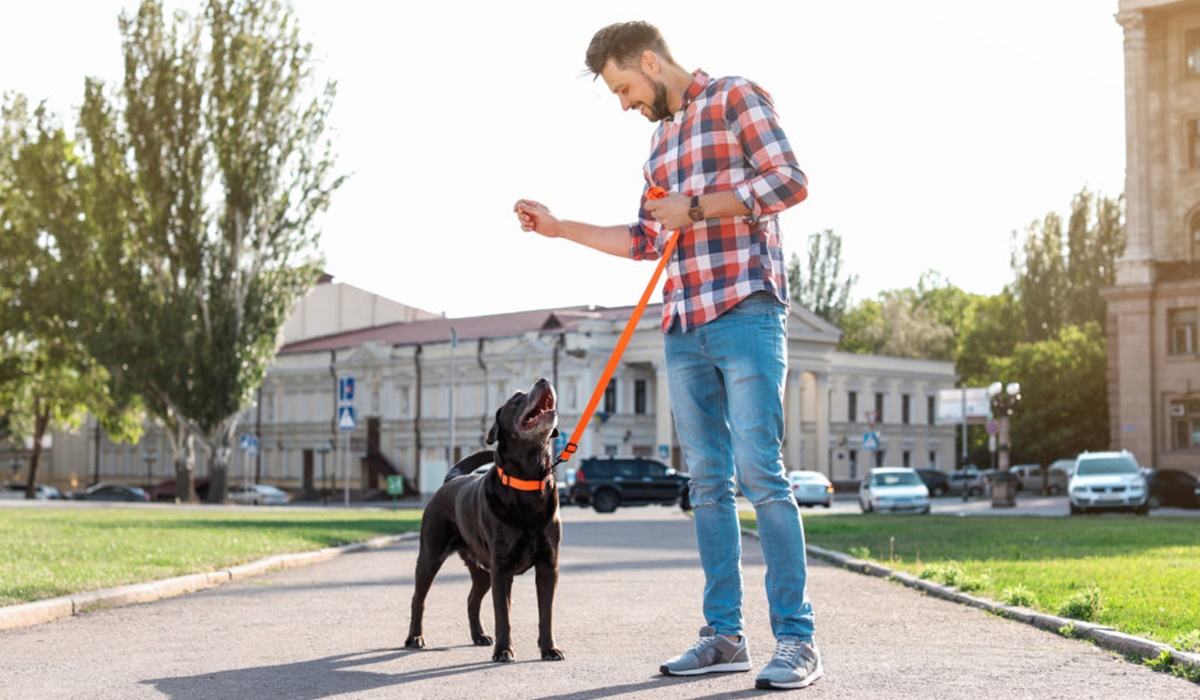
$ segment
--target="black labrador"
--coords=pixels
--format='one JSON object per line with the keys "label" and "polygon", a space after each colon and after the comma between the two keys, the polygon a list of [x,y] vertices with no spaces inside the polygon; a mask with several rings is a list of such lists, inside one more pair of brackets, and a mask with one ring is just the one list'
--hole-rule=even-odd
{"label": "black labrador", "polygon": [[[404,646],[411,648],[424,648],[423,617],[425,598],[442,563],[454,551],[465,561],[473,582],[467,603],[471,638],[477,646],[491,645],[494,641],[484,632],[480,622],[481,601],[491,588],[496,632],[493,662],[514,661],[509,615],[513,577],[534,568],[539,612],[539,646],[543,660],[563,660],[565,654],[555,646],[552,629],[552,607],[558,576],[558,555],[561,533],[552,439],[558,435],[555,390],[545,378],[537,380],[529,393],[517,392],[499,409],[485,442],[496,449],[478,452],[456,463],[428,504],[422,519],[409,633]],[[473,470],[492,462],[492,467],[479,475]]]}

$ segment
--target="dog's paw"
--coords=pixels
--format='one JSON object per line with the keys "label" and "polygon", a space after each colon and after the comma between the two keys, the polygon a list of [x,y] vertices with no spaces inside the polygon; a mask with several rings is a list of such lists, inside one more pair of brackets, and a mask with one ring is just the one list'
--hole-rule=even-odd
{"label": "dog's paw", "polygon": [[489,646],[493,645],[494,641],[492,637],[485,634],[478,635],[474,635],[472,638],[473,643],[477,646]]}
{"label": "dog's paw", "polygon": [[512,649],[505,649],[503,650],[497,650],[492,657],[493,662],[506,663],[512,663],[515,659]]}
{"label": "dog's paw", "polygon": [[565,655],[562,650],[552,647],[551,648],[542,650],[542,660],[547,661],[558,661],[565,660]]}
{"label": "dog's paw", "polygon": [[425,648],[425,642],[422,636],[411,636],[405,640],[405,648],[418,649]]}

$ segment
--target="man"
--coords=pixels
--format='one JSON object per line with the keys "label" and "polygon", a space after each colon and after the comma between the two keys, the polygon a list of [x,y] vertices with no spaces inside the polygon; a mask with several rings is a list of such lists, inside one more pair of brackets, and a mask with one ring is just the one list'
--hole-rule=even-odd
{"label": "man", "polygon": [[[522,228],[552,238],[564,238],[606,253],[641,260],[657,260],[674,229],[681,233],[664,288],[663,328],[671,405],[691,480],[690,493],[701,561],[706,579],[702,606],[706,622],[694,647],[659,667],[666,676],[750,670],[752,665],[743,631],[741,541],[735,498],[735,480],[755,508],[767,570],[766,587],[776,652],[755,681],[758,688],[800,688],[818,679],[824,673],[813,637],[813,611],[807,595],[804,536],[799,511],[786,479],[782,459],[784,381],[787,368],[787,304],[786,273],[776,214],[806,199],[806,179],[778,122],[769,95],[750,81],[736,77],[713,79],[702,71],[689,72],[674,61],[658,29],[644,22],[626,22],[602,28],[592,39],[585,61],[593,75],[602,78],[625,110],[635,109],[657,125],[644,173],[645,181],[639,222],[631,225],[601,226],[560,219],[541,203],[522,199],[514,207]],[[644,194],[653,185],[671,193],[664,199],[648,200]]]}

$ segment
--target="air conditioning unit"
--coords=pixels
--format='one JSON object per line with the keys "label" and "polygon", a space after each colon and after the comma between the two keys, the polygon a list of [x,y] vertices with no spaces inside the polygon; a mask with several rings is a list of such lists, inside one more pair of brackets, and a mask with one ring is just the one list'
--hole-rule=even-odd
{"label": "air conditioning unit", "polygon": [[1185,404],[1181,403],[1172,403],[1170,409],[1170,413],[1171,417],[1184,417],[1186,414],[1186,409]]}

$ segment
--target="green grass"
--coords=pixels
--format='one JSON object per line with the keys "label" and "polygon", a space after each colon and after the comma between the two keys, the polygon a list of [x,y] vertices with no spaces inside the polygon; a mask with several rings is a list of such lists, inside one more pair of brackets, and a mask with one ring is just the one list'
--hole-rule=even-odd
{"label": "green grass", "polygon": [[35,509],[0,509],[0,606],[188,574],[213,571],[276,554],[310,551],[420,529],[420,510],[304,511],[297,509],[265,509],[252,512],[227,510],[138,508],[122,509],[93,509],[71,508]]}
{"label": "green grass", "polygon": [[[863,515],[825,515],[804,518],[808,543],[873,561],[998,601],[1011,601],[1037,610],[1111,626],[1121,631],[1159,641],[1181,649],[1200,653],[1200,521],[1189,518],[1088,517],[1082,518],[958,517]],[[742,512],[743,523],[754,528],[754,512]]]}

